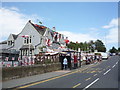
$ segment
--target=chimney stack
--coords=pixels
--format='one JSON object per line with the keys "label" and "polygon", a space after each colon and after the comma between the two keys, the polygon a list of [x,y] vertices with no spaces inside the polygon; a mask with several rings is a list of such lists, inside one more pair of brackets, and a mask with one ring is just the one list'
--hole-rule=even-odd
{"label": "chimney stack", "polygon": [[31,20],[28,21],[31,23]]}

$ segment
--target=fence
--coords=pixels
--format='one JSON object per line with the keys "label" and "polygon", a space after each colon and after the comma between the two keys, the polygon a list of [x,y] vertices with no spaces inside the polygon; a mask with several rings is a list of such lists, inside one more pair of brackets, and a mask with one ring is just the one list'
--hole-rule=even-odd
{"label": "fence", "polygon": [[12,61],[12,57],[10,60],[8,56],[6,58],[5,55],[3,60],[2,58],[0,65],[1,63],[3,67],[11,67],[22,66],[26,66],[40,64],[45,64],[54,63],[58,63],[59,61],[59,54],[58,53],[53,55],[45,55],[45,53],[40,53],[40,54],[33,56],[22,56],[22,59],[19,58],[21,57],[17,57],[17,61],[14,56]]}
{"label": "fence", "polygon": [[55,63],[59,62],[59,54],[50,55],[46,55],[41,53],[41,54],[36,55],[35,62],[35,64],[42,64]]}

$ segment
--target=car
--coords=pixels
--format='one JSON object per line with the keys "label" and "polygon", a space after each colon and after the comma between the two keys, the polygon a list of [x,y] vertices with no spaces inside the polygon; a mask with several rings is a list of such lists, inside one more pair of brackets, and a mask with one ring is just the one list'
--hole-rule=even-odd
{"label": "car", "polygon": [[115,54],[117,53],[112,53],[113,56],[117,55]]}
{"label": "car", "polygon": [[107,53],[103,52],[101,52],[102,59],[108,59],[108,57],[109,57]]}
{"label": "car", "polygon": [[120,52],[118,54],[120,57]]}

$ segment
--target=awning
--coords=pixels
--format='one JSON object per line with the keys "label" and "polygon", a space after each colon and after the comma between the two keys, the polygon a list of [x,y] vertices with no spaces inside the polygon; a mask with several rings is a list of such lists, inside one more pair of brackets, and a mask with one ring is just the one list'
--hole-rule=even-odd
{"label": "awning", "polygon": [[22,50],[29,49],[30,47],[30,50],[34,50],[34,46],[32,45],[28,46],[30,45],[24,45],[19,49]]}

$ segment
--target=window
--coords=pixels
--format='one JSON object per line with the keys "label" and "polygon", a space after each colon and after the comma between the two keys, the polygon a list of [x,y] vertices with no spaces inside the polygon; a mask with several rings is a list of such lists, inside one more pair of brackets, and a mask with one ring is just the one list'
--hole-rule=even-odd
{"label": "window", "polygon": [[24,40],[24,44],[29,44],[29,38],[25,37]]}
{"label": "window", "polygon": [[25,50],[25,55],[27,55],[27,50]]}
{"label": "window", "polygon": [[13,45],[14,42],[11,40],[9,42],[8,40],[8,45]]}
{"label": "window", "polygon": [[24,38],[24,44],[26,44],[26,38]]}
{"label": "window", "polygon": [[12,41],[10,41],[11,43],[12,46]]}
{"label": "window", "polygon": [[27,42],[25,43],[29,44],[29,38],[27,38]]}
{"label": "window", "polygon": [[31,35],[30,37],[30,44],[31,42]]}
{"label": "window", "polygon": [[32,50],[30,50],[30,54],[32,55]]}
{"label": "window", "polygon": [[28,44],[31,43],[31,35],[29,39],[29,37],[25,37],[24,40],[24,44]]}
{"label": "window", "polygon": [[8,41],[8,45],[10,45],[10,41]]}

